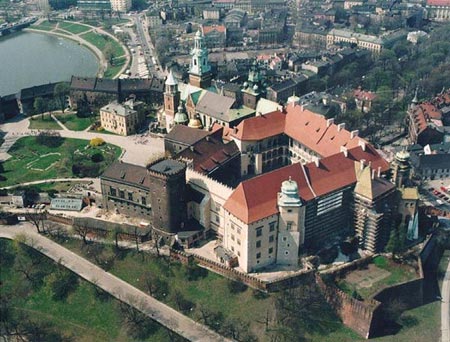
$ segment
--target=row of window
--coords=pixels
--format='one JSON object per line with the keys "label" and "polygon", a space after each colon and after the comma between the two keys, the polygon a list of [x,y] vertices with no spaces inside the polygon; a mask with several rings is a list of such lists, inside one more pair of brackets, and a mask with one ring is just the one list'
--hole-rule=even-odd
{"label": "row of window", "polygon": [[[109,194],[114,197],[118,197],[124,199],[125,199],[125,191],[123,190],[119,190],[119,191],[111,186],[110,185],[110,190]],[[135,201],[134,198],[133,194],[132,192],[128,192],[127,195],[127,200],[131,201]],[[141,196],[140,201],[141,204],[143,205],[147,205],[147,200],[145,196]],[[136,202],[138,201],[137,199]]]}

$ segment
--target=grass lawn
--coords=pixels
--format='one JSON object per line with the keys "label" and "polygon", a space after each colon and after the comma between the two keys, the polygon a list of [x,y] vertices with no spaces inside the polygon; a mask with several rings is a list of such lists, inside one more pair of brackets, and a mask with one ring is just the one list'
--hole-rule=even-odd
{"label": "grass lawn", "polygon": [[108,36],[101,35],[95,32],[89,32],[81,35],[79,36],[94,45],[102,51],[107,43],[111,43],[112,45],[113,51],[113,55],[117,57],[124,56],[125,52],[122,47],[119,43]]}
{"label": "grass lawn", "polygon": [[[72,172],[73,156],[86,161],[89,163],[92,155],[96,153],[102,153],[104,157],[104,161],[98,163],[98,172],[101,173],[106,167],[120,156],[121,149],[117,146],[106,144],[99,147],[89,147],[89,141],[77,139],[69,139],[61,138],[61,144],[56,147],[50,147],[39,143],[38,137],[25,137],[18,140],[11,148],[9,152],[13,157],[3,163],[4,172],[0,174],[1,178],[0,186],[5,186],[46,179],[57,178],[68,178],[72,177],[76,178]],[[45,157],[52,155],[59,154],[58,158],[54,157]],[[42,170],[37,170],[36,164]]]}
{"label": "grass lawn", "polygon": [[[67,340],[84,342],[107,341],[117,341],[130,342],[135,340],[127,332],[122,320],[122,314],[120,310],[119,301],[108,295],[99,299],[93,285],[78,277],[79,286],[64,300],[54,300],[52,291],[45,278],[41,286],[27,287],[25,277],[19,272],[15,271],[15,265],[1,268],[0,277],[3,293],[7,294],[13,291],[19,291],[24,294],[14,297],[14,309],[30,317],[35,321],[51,323]],[[160,326],[156,332],[144,341],[169,341],[167,330]],[[46,271],[50,273],[57,273],[57,265],[47,258]],[[13,242],[8,240],[0,239],[0,243],[13,246]]]}
{"label": "grass lawn", "polygon": [[32,25],[31,28],[46,31],[50,31],[55,28],[57,23],[55,22],[44,21],[37,25]]}
{"label": "grass lawn", "polygon": [[87,31],[91,29],[91,27],[77,23],[61,22],[59,22],[59,24],[58,28],[68,31],[74,34],[79,34]]}
{"label": "grass lawn", "polygon": [[30,118],[29,122],[30,122],[28,129],[43,129],[56,130],[60,130],[62,129],[60,125],[54,120],[53,119],[49,114],[45,114],[43,118],[43,120],[41,115],[37,116],[39,117]]}
{"label": "grass lawn", "polygon": [[386,336],[370,340],[377,342],[408,342],[439,341],[440,337],[440,319],[441,301],[436,301],[411,310],[405,311],[401,316],[398,322],[402,327],[400,331],[395,336]]}
{"label": "grass lawn", "polygon": [[55,115],[59,121],[63,123],[69,130],[78,131],[82,131],[88,128],[93,122],[90,118],[81,118],[79,117],[75,114],[57,114],[59,115]]}
{"label": "grass lawn", "polygon": [[372,264],[368,265],[368,269],[356,270],[346,275],[345,279],[339,280],[337,283],[338,287],[351,296],[355,289],[361,297],[366,299],[371,297],[384,288],[410,280],[415,279],[417,276],[413,268],[403,265],[398,264],[382,256],[378,256],[374,259]]}
{"label": "grass lawn", "polygon": [[123,67],[126,61],[126,58],[124,57],[119,57],[121,58],[116,58],[114,61],[114,66],[112,66],[108,65],[108,67],[104,74],[104,77],[107,78],[111,78],[115,76]]}

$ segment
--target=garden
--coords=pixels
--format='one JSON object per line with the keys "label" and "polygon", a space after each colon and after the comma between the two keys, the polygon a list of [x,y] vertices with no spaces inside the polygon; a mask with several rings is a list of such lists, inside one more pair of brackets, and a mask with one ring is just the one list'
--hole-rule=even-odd
{"label": "garden", "polygon": [[38,136],[25,137],[16,141],[9,151],[9,154],[13,157],[2,163],[0,171],[0,181],[1,186],[6,186],[39,180],[58,178],[97,177],[114,161],[120,156],[121,150],[118,146],[102,143],[96,146],[91,145],[88,140],[62,138],[56,133],[42,133]]}

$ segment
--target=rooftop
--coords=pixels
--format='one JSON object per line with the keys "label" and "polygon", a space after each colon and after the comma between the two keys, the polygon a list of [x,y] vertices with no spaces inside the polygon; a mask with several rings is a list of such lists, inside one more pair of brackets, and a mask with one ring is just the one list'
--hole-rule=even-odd
{"label": "rooftop", "polygon": [[154,164],[149,167],[149,170],[160,173],[164,174],[169,175],[175,174],[184,169],[185,169],[186,165],[182,162],[170,159],[164,159]]}

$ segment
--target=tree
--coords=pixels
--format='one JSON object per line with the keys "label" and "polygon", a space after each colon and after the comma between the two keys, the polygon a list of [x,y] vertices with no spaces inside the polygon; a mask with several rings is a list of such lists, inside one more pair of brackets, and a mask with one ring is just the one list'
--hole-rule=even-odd
{"label": "tree", "polygon": [[33,104],[34,112],[35,110],[36,114],[41,114],[41,119],[44,119],[44,114],[47,110],[47,104],[42,97],[36,97]]}
{"label": "tree", "polygon": [[54,89],[54,96],[62,112],[63,113],[64,113],[66,106],[66,99],[70,92],[70,87],[67,83],[63,82],[56,84],[56,85]]}
{"label": "tree", "polygon": [[389,240],[386,246],[386,251],[387,251],[393,254],[393,256],[397,256],[402,253],[403,253],[405,249],[406,235],[406,226],[402,223],[395,228],[391,230],[391,232]]}
{"label": "tree", "polygon": [[88,244],[87,237],[90,231],[90,229],[82,225],[79,225],[77,224],[73,226],[74,231],[81,237],[84,244]]}
{"label": "tree", "polygon": [[111,42],[109,42],[105,44],[105,45],[102,52],[109,64],[112,65],[114,64],[114,50],[113,46]]}
{"label": "tree", "polygon": [[184,296],[179,290],[175,290],[173,293],[172,298],[177,306],[178,310],[185,313],[191,310],[195,307],[195,304],[184,297]]}
{"label": "tree", "polygon": [[127,304],[122,302],[120,305],[120,309],[122,313],[123,320],[129,334],[134,338],[138,340],[143,340],[148,338],[156,332],[160,327],[150,318],[133,307]]}
{"label": "tree", "polygon": [[34,225],[38,233],[40,233],[44,232],[45,228],[44,221],[46,218],[46,212],[40,209],[35,208],[32,211],[28,210],[24,215],[26,219]]}
{"label": "tree", "polygon": [[60,267],[59,271],[55,273],[50,274],[46,279],[47,283],[51,289],[53,294],[52,295],[53,299],[58,300],[65,300],[68,296],[71,293],[77,288],[78,284],[78,278],[76,274],[64,268]]}
{"label": "tree", "polygon": [[147,272],[144,276],[144,282],[148,293],[153,297],[157,299],[161,299],[168,294],[169,287],[167,282],[163,280],[156,274],[149,272]]}

